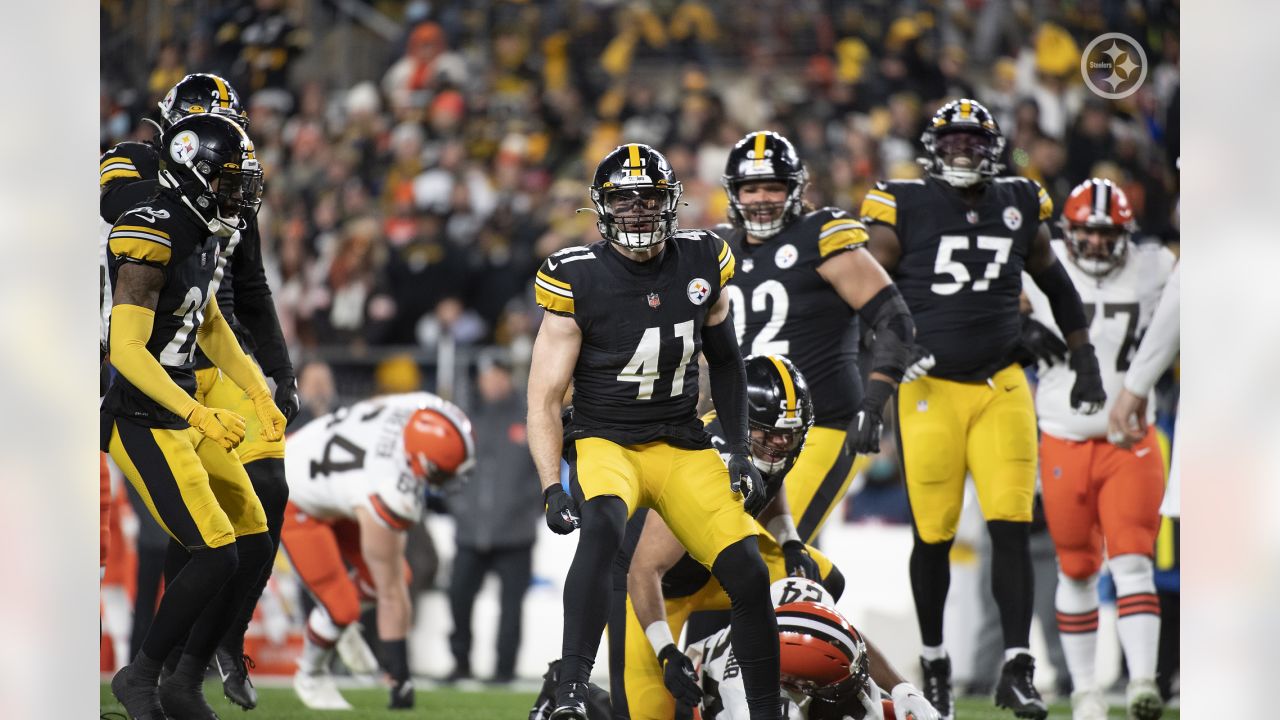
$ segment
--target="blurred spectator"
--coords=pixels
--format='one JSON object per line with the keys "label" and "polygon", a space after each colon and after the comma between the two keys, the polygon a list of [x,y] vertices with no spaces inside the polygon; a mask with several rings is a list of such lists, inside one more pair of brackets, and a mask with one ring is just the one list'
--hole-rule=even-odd
{"label": "blurred spectator", "polygon": [[252,0],[233,10],[217,28],[214,42],[216,55],[224,60],[223,65],[230,68],[229,78],[243,97],[268,88],[289,92],[289,70],[293,62],[309,44],[309,33],[295,24],[284,7],[284,0]]}
{"label": "blurred spectator", "polygon": [[477,464],[466,480],[450,484],[447,505],[456,522],[457,551],[449,585],[449,599],[455,628],[449,639],[455,665],[449,681],[471,677],[472,615],[474,600],[487,573],[494,572],[501,579],[501,607],[498,631],[497,664],[492,681],[502,683],[513,680],[521,633],[522,602],[532,574],[532,551],[536,530],[542,514],[542,503],[534,467],[527,446],[524,399],[515,389],[509,357],[498,350],[480,356],[477,384],[480,400],[470,413],[477,441]]}
{"label": "blurred spectator", "polygon": [[338,404],[333,372],[327,363],[314,361],[303,364],[299,372],[298,391],[301,402],[301,410],[291,425],[292,429],[302,428],[309,421],[334,411]]}
{"label": "blurred spectator", "polygon": [[387,71],[382,80],[383,91],[390,101],[392,111],[397,119],[410,119],[425,109],[443,86],[462,87],[466,84],[467,74],[465,64],[460,56],[449,51],[448,42],[440,26],[432,22],[425,22],[418,25],[411,31],[404,54]]}

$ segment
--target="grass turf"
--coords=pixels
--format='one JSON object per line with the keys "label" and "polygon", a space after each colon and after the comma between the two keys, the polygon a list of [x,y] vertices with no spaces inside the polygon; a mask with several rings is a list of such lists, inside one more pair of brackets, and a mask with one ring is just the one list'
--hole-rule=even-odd
{"label": "grass turf", "polygon": [[[228,702],[222,695],[219,682],[208,682],[205,689],[211,705],[223,720],[296,720],[319,717],[337,720],[402,720],[407,717],[428,717],[434,720],[519,720],[526,717],[535,697],[534,693],[497,690],[468,692],[450,689],[419,689],[416,696],[416,708],[409,713],[384,709],[388,698],[385,689],[342,689],[343,696],[355,707],[350,711],[310,711],[304,707],[289,688],[259,687],[260,705],[249,714]],[[1014,720],[1013,713],[995,707],[989,700],[966,698],[957,702],[956,720]],[[101,712],[104,720],[125,720],[123,709],[112,697],[107,682],[100,687]],[[1069,704],[1062,702],[1050,705],[1050,720],[1070,720]],[[1125,718],[1123,707],[1113,706],[1109,718]],[[1163,716],[1169,720],[1179,720],[1178,709],[1168,709]]]}

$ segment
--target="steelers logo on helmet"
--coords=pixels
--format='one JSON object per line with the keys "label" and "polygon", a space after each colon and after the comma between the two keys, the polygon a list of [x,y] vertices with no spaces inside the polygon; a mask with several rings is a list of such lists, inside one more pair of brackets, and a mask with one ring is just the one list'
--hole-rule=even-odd
{"label": "steelers logo on helmet", "polygon": [[248,126],[248,117],[237,93],[227,81],[218,75],[207,73],[194,73],[186,76],[172,87],[158,104],[161,117],[161,126],[163,131],[182,119],[191,115],[205,113],[219,114],[232,120],[243,127]]}
{"label": "steelers logo on helmet", "polygon": [[1089,178],[1073,189],[1064,205],[1060,222],[1065,234],[1069,259],[1084,272],[1096,277],[1103,277],[1123,266],[1126,258],[1132,232],[1137,229],[1132,208],[1124,190],[1108,179]]}
{"label": "steelers logo on helmet", "polygon": [[989,110],[979,102],[966,98],[949,102],[939,108],[920,138],[927,156],[918,160],[929,175],[955,187],[969,187],[984,182],[997,175],[1004,168],[1000,161],[1006,142]]}
{"label": "steelers logo on helmet", "polygon": [[756,131],[745,136],[731,149],[722,179],[729,201],[728,216],[731,223],[742,227],[752,236],[761,240],[773,237],[803,213],[802,196],[808,182],[808,174],[793,145],[788,139],[774,131]]}
{"label": "steelers logo on helmet", "polygon": [[604,239],[631,250],[644,250],[660,244],[678,230],[677,211],[683,187],[676,178],[670,164],[663,155],[648,145],[632,143],[615,148],[599,163],[590,188],[590,196],[597,214],[597,226]]}
{"label": "steelers logo on helmet", "polygon": [[691,302],[696,305],[702,305],[711,293],[711,286],[704,278],[698,277],[690,281],[687,287],[687,293]]}
{"label": "steelers logo on helmet", "polygon": [[771,486],[774,479],[780,480],[793,465],[802,449],[814,416],[812,397],[804,377],[788,359],[779,355],[753,355],[744,359],[747,377],[749,440],[752,461]]}
{"label": "steelers logo on helmet", "polygon": [[175,135],[169,146],[170,157],[176,162],[183,164],[189,163],[195,157],[200,145],[200,138],[196,133],[189,131],[184,131]]}

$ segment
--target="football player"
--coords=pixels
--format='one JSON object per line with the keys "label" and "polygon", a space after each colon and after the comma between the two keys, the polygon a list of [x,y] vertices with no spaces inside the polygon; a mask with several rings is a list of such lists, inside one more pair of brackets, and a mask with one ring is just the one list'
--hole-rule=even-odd
{"label": "football player", "polygon": [[[1159,509],[1164,490],[1164,464],[1154,429],[1148,425],[1138,442],[1124,449],[1107,442],[1107,415],[1080,415],[1071,411],[1069,396],[1075,373],[1061,362],[1041,363],[1035,400],[1041,429],[1040,456],[1042,493],[1047,524],[1060,561],[1056,599],[1058,625],[1073,684],[1073,717],[1077,720],[1105,719],[1108,708],[1094,673],[1098,619],[1097,582],[1104,552],[1116,589],[1119,614],[1117,629],[1130,672],[1127,698],[1130,718],[1153,720],[1161,715],[1162,703],[1155,681],[1160,619],[1152,556],[1160,523]],[[1173,254],[1158,243],[1137,244],[1130,238],[1136,223],[1125,191],[1108,180],[1092,178],[1075,187],[1063,206],[1062,223],[1066,239],[1050,243],[1083,299],[1108,398],[1118,398],[1138,340],[1147,329],[1175,261]],[[1026,287],[1033,318],[1059,336],[1047,297],[1035,287]]]}
{"label": "football player", "polygon": [[[862,223],[839,208],[806,209],[803,199],[809,176],[791,141],[774,131],[748,133],[730,151],[722,180],[729,199],[730,225],[716,228],[729,244],[738,261],[738,270],[725,291],[733,309],[737,337],[745,355],[786,355],[807,378],[813,391],[815,424],[786,483],[788,504],[796,516],[799,541],[811,543],[836,502],[843,497],[856,471],[855,454],[878,452],[884,407],[902,376],[915,335],[913,320],[897,288],[865,248],[867,233]],[[870,376],[864,395],[856,362],[858,336],[856,316],[860,316],[874,332]]]}
{"label": "football player", "polygon": [[[692,556],[715,575],[732,600],[732,628],[754,719],[777,720],[780,710],[776,695],[777,662],[776,623],[768,599],[768,571],[758,551],[754,524],[743,508],[754,514],[765,502],[765,489],[749,453],[745,372],[722,289],[734,272],[734,256],[722,239],[706,231],[678,231],[677,212],[682,188],[666,158],[649,146],[629,143],[609,152],[596,170],[590,191],[603,241],[588,246],[567,248],[548,257],[535,276],[535,299],[546,311],[534,345],[529,384],[529,445],[543,486],[548,526],[560,534],[583,530],[564,590],[565,616],[561,676],[551,720],[584,720],[588,680],[610,607],[610,564],[622,542],[626,519],[640,506],[655,509]],[[725,430],[729,460],[726,468],[697,415],[699,352],[706,352],[712,396]],[[571,379],[574,383],[572,420],[562,425],[562,400]],[[568,493],[559,485],[562,452],[570,467]]]}
{"label": "football player", "polygon": [[290,435],[285,464],[291,491],[281,544],[299,579],[317,603],[307,619],[304,649],[294,681],[295,692],[309,709],[350,709],[327,671],[335,649],[353,672],[374,672],[376,664],[360,656],[368,654],[357,625],[363,599],[376,601],[378,629],[384,664],[392,682],[389,708],[411,708],[415,704],[406,643],[412,612],[404,554],[408,529],[419,521],[425,504],[427,485],[438,485],[470,468],[475,459],[475,443],[470,421],[456,406],[427,392],[376,397],[315,419]]}
{"label": "football player", "polygon": [[[295,376],[264,271],[256,215],[245,215],[240,238],[222,272],[217,302],[245,351],[251,353],[266,375],[276,382],[275,402],[290,422],[299,410]],[[223,373],[219,373],[203,352],[196,350],[197,399],[209,406],[229,409],[246,418],[246,437],[236,450],[265,509],[272,544],[277,549],[287,495],[283,466],[284,441],[269,441],[263,436],[246,392]],[[159,149],[151,142],[122,142],[103,155],[100,164],[100,212],[103,228],[103,263],[105,259],[106,232],[125,209],[143,202],[155,193],[158,182]],[[235,90],[220,76],[202,73],[187,75],[173,87],[159,104],[161,132],[188,115],[209,113],[229,118],[247,130],[249,119]],[[251,599],[219,645],[215,658],[227,698],[248,710],[256,706],[257,694],[249,679],[243,648],[244,634],[270,574],[270,566],[252,591]],[[172,543],[166,558],[166,578],[171,579],[181,568],[187,557],[179,544]],[[104,344],[110,307],[109,286],[103,310]]]}
{"label": "football player", "polygon": [[[244,438],[245,421],[233,411],[207,406],[196,399],[195,354],[198,345],[217,367],[247,391],[265,440],[280,440],[286,424],[260,371],[243,350],[219,308],[220,258],[233,252],[246,218],[256,212],[263,179],[251,139],[236,122],[216,114],[199,114],[177,121],[162,134],[157,194],[123,213],[108,235],[108,266],[114,300],[110,315],[109,352],[118,375],[103,400],[103,444],[164,530],[190,553],[184,568],[169,582],[138,656],[112,679],[112,692],[133,718],[214,718],[200,688],[215,648],[269,564],[272,551],[264,510],[234,449]],[[156,689],[162,662],[187,637],[174,672]]]}
{"label": "football player", "polygon": [[[680,657],[675,643],[692,612],[729,610],[731,601],[710,573],[687,553],[658,515],[641,508],[629,521],[623,547],[615,562],[614,597],[610,621],[612,698],[617,714],[638,720],[672,717],[674,697],[663,685],[669,662]],[[803,375],[784,357],[767,355],[746,357],[752,461],[761,472],[769,501],[756,517],[757,542],[773,581],[793,574],[819,581],[837,597],[843,592],[844,579],[827,557],[795,538],[795,525],[787,507],[784,479],[803,452],[813,420],[813,401]],[[703,417],[716,447],[725,446],[721,422],[714,412]]]}
{"label": "football player", "polygon": [[1065,336],[1075,379],[1068,398],[1073,409],[1089,414],[1101,408],[1105,394],[1083,307],[1068,274],[1048,244],[1052,200],[1036,182],[1020,177],[997,177],[1005,141],[989,111],[975,100],[961,99],[941,106],[923,134],[925,180],[879,182],[865,197],[861,212],[870,232],[869,250],[894,277],[914,317],[919,341],[937,360],[911,364],[898,391],[899,444],[913,518],[915,542],[909,566],[922,643],[926,694],[945,719],[953,716],[949,659],[942,644],[943,611],[950,578],[949,554],[960,512],[966,473],[973,477],[993,547],[993,592],[1001,617],[1006,658],[997,687],[996,705],[1013,709],[1019,717],[1044,718],[1048,710],[1033,684],[1034,661],[1028,650],[1032,600],[1032,571],[1028,543],[1036,474],[1036,418],[1027,379],[1014,358],[1021,336],[1019,304],[1024,269],[1049,299],[1054,319]]}
{"label": "football player", "polygon": [[[886,720],[937,720],[938,714],[918,689],[896,671],[870,641],[849,623],[835,607],[835,599],[819,584],[803,578],[787,578],[773,583],[771,590],[778,620],[781,694],[788,720]],[[727,630],[722,630],[686,649],[680,672],[670,674],[688,692],[690,700],[700,700],[700,717],[704,720],[747,720],[741,678]],[[886,699],[880,688],[891,688]]]}

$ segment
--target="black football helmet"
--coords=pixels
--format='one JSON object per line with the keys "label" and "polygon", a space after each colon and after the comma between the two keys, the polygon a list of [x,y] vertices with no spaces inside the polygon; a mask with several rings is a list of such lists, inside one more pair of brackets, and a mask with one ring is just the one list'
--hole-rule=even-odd
{"label": "black football helmet", "polygon": [[780,355],[755,355],[745,358],[751,454],[753,462],[764,476],[768,485],[773,486],[790,470],[803,447],[808,430],[814,422],[814,413],[811,395],[805,379],[791,361]]}
{"label": "black football helmet", "polygon": [[183,118],[193,114],[210,113],[222,115],[232,119],[243,128],[248,127],[248,116],[238,94],[226,80],[217,75],[205,73],[188,74],[170,89],[158,106],[161,114],[161,127],[164,131]]}
{"label": "black football helmet", "polygon": [[[967,187],[984,182],[997,175],[1004,167],[1000,162],[1005,146],[1005,140],[992,114],[979,102],[969,99],[950,101],[938,110],[920,138],[927,156],[919,160],[929,175],[955,187]],[[966,165],[955,165],[956,160],[964,160]]]}
{"label": "black football helmet", "polygon": [[[808,174],[793,145],[788,139],[774,131],[756,131],[749,134],[736,143],[729,154],[722,181],[729,199],[728,216],[732,224],[742,226],[752,236],[762,239],[773,237],[789,223],[799,217],[803,210],[802,195],[808,183]],[[783,203],[754,203],[748,208],[743,206],[738,198],[738,189],[744,182],[774,179],[786,183],[789,192]],[[753,220],[751,216],[763,210],[772,210],[770,221]]]}
{"label": "black football helmet", "polygon": [[642,144],[628,144],[617,147],[602,160],[597,169],[590,190],[590,196],[598,217],[597,226],[604,239],[631,250],[642,250],[657,245],[675,233],[678,228],[677,210],[683,189],[666,158],[652,147]]}
{"label": "black football helmet", "polygon": [[263,173],[255,154],[253,142],[239,125],[223,114],[203,113],[182,118],[161,135],[159,181],[163,186],[177,191],[186,205],[199,216],[212,234],[227,237],[246,226],[245,217],[257,213],[263,184]]}

